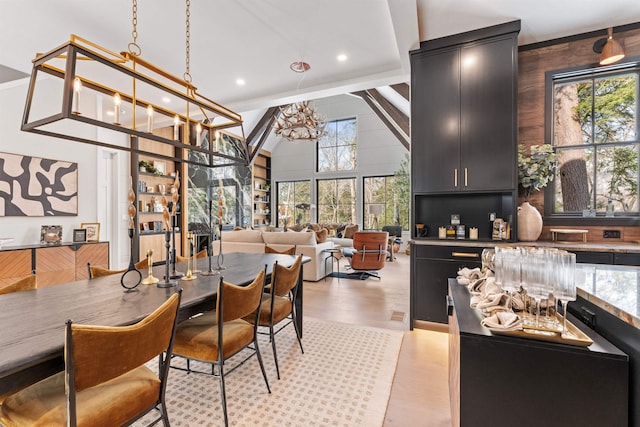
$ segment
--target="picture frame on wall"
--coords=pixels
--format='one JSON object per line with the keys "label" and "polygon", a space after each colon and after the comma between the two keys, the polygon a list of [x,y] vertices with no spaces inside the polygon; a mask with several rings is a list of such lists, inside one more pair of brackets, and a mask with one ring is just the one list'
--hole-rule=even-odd
{"label": "picture frame on wall", "polygon": [[162,161],[153,161],[153,166],[155,167],[159,174],[166,175],[166,163]]}
{"label": "picture frame on wall", "polygon": [[80,228],[86,230],[86,242],[98,242],[100,234],[100,223],[93,222],[91,223],[81,223]]}
{"label": "picture frame on wall", "polygon": [[62,238],[62,227],[59,225],[41,225],[41,244],[52,245],[60,245]]}
{"label": "picture frame on wall", "polygon": [[82,228],[78,229],[74,229],[73,232],[73,241],[74,243],[81,242],[86,242],[87,238],[87,229],[83,229]]}

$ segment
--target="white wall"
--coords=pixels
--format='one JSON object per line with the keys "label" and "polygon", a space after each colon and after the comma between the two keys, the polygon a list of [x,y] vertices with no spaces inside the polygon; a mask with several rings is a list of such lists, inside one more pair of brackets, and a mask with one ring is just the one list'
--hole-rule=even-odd
{"label": "white wall", "polygon": [[[405,148],[363,100],[349,95],[341,95],[317,100],[315,104],[317,112],[326,116],[327,121],[352,117],[357,117],[357,171],[320,173],[315,172],[316,164],[316,144],[307,142],[291,143],[285,140],[280,141],[272,151],[272,187],[275,191],[277,181],[312,180],[312,200],[314,200],[316,189],[315,180],[345,177],[356,177],[357,193],[356,207],[358,222],[362,226],[363,193],[362,189],[363,177],[370,176],[392,175],[399,167],[407,152]],[[274,195],[271,210],[276,213]]]}
{"label": "white wall", "polygon": [[[41,225],[61,225],[63,230],[63,241],[72,241],[73,228],[78,228],[82,222],[105,222],[105,217],[98,210],[98,171],[100,167],[98,160],[104,150],[95,146],[21,131],[20,129],[28,87],[28,78],[0,85],[0,151],[10,153],[78,163],[78,216],[38,217],[0,217],[0,238],[14,238],[12,245],[39,244]],[[128,165],[129,154],[123,151],[117,157],[120,180],[127,184],[114,183],[118,194],[122,194],[119,210],[126,214],[126,192],[128,188],[129,174]],[[117,257],[111,259],[112,267],[125,264],[128,257],[128,238],[126,239],[116,239],[116,250],[112,253],[118,253]],[[126,236],[126,222],[119,218],[113,234]],[[104,223],[101,233],[101,240],[107,240],[104,230],[109,228]],[[50,102],[61,102],[58,98]],[[125,225],[121,228],[120,223]]]}

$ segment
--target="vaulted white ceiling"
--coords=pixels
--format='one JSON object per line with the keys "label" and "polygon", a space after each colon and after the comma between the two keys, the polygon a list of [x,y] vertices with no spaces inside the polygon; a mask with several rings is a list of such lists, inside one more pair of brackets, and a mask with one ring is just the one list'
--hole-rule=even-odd
{"label": "vaulted white ceiling", "polygon": [[[239,112],[265,108],[304,98],[315,98],[409,81],[409,50],[417,48],[421,40],[431,39],[518,19],[522,20],[521,45],[614,26],[640,21],[640,0],[542,0],[532,1],[510,0],[192,0],[191,5],[191,29],[190,72],[200,93]],[[124,51],[131,40],[132,0],[0,0],[0,64],[29,74],[36,52],[46,52],[63,43],[74,33],[114,51]],[[185,2],[180,0],[138,0],[138,40],[143,58],[177,76],[182,76],[185,70]],[[302,75],[290,71],[289,64],[300,59],[309,62],[312,70]],[[336,58],[338,54],[348,55],[347,61],[339,62]],[[247,82],[243,87],[235,84],[239,77]]]}

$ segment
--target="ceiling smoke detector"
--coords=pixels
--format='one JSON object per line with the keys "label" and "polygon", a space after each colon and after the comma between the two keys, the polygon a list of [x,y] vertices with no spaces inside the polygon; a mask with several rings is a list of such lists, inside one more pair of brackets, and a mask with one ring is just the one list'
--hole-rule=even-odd
{"label": "ceiling smoke detector", "polygon": [[311,68],[309,64],[303,61],[298,61],[291,63],[290,68],[293,71],[297,73],[303,73],[307,71]]}

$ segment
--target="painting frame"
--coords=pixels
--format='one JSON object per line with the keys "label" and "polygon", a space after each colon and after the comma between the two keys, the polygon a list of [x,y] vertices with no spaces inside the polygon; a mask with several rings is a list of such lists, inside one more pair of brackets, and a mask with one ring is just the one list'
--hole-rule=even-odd
{"label": "painting frame", "polygon": [[100,234],[100,222],[84,222],[80,224],[80,228],[86,230],[86,242],[98,242]]}
{"label": "painting frame", "polygon": [[9,153],[2,151],[0,155],[0,190],[4,195],[0,202],[0,217],[38,217],[61,216],[78,216],[78,163],[69,161],[50,159],[20,154]]}
{"label": "painting frame", "polygon": [[158,174],[165,175],[166,175],[166,163],[163,161],[154,160],[153,163],[153,165],[156,169],[158,173]]}
{"label": "painting frame", "polygon": [[81,229],[74,229],[73,232],[73,242],[76,243],[82,243],[86,242],[87,238],[87,229],[79,228]]}
{"label": "painting frame", "polygon": [[41,239],[40,243],[46,245],[60,245],[62,238],[62,225],[41,225]]}

